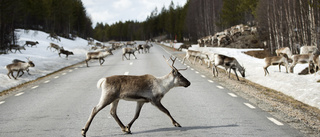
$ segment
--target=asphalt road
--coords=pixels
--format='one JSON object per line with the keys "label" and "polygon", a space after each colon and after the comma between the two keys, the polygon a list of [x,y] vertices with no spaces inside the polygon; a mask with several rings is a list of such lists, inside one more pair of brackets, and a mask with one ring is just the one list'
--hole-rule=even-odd
{"label": "asphalt road", "polygon": [[[114,55],[105,58],[106,61],[101,67],[96,60],[88,62],[90,67],[86,67],[85,64],[80,64],[64,70],[27,85],[0,98],[0,137],[33,137],[37,136],[46,137],[77,137],[81,136],[81,130],[84,126],[90,114],[92,109],[99,101],[101,90],[96,88],[96,83],[100,78],[115,75],[136,75],[151,74],[158,77],[168,74],[171,70],[162,56],[176,53],[178,51],[166,51],[155,43],[148,54],[137,54],[137,59],[125,60],[121,60],[121,50],[114,51]],[[97,114],[92,123],[87,135],[96,137],[117,136],[143,137],[156,136],[162,137],[167,136],[180,136],[193,137],[198,136],[202,137],[210,136],[225,137],[234,136],[238,137],[245,136],[259,136],[263,137],[278,136],[285,137],[304,136],[300,132],[292,128],[280,120],[275,119],[273,116],[252,105],[245,100],[226,88],[211,80],[210,76],[206,76],[191,67],[189,69],[181,72],[192,84],[187,88],[181,87],[175,88],[168,92],[163,99],[162,103],[170,112],[175,119],[183,127],[179,128],[173,126],[168,116],[149,103],[143,106],[140,116],[133,125],[131,129],[132,134],[128,135],[123,133],[118,125],[109,113],[111,106],[108,106]],[[134,115],[136,102],[120,101],[118,108],[118,115],[124,124],[128,124]],[[176,61],[175,68],[187,68],[180,61]]]}

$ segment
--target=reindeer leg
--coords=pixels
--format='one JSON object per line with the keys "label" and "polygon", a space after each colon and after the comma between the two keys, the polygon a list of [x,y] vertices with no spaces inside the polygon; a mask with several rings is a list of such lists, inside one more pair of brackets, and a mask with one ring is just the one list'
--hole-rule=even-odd
{"label": "reindeer leg", "polygon": [[124,124],[122,123],[117,115],[117,112],[116,112],[119,100],[115,100],[115,101],[111,103],[111,106],[110,113],[116,121],[121,128],[123,132],[128,133],[130,134],[131,132],[129,128],[124,126]]}
{"label": "reindeer leg", "polygon": [[278,64],[279,68],[279,72],[281,72],[281,64],[283,63],[280,63]]}
{"label": "reindeer leg", "polygon": [[[229,70],[229,79],[230,77],[231,69],[233,69],[234,71],[234,69],[230,67]],[[237,73],[235,71],[233,72]],[[226,71],[228,74],[227,70]],[[236,75],[237,75],[238,74],[236,74]]]}
{"label": "reindeer leg", "polygon": [[139,117],[141,109],[145,102],[137,102],[136,111],[135,115],[131,122],[127,125],[126,130],[127,128],[129,132],[131,132],[130,129],[135,120]]}
{"label": "reindeer leg", "polygon": [[137,58],[133,52],[133,56],[135,57],[136,60]]}
{"label": "reindeer leg", "polygon": [[91,58],[85,60],[86,62],[87,67],[90,67],[88,66],[88,62],[90,59]]}
{"label": "reindeer leg", "polygon": [[28,75],[32,75],[29,73],[29,69],[26,69],[26,70],[28,74]]}
{"label": "reindeer leg", "polygon": [[16,77],[13,76],[13,72],[11,71],[10,70],[7,74],[7,75],[11,80],[10,74],[11,72],[11,76],[14,78]]}
{"label": "reindeer leg", "polygon": [[19,70],[17,74],[17,78],[19,74],[19,72],[23,72],[22,73],[19,77],[20,77],[24,74],[23,70]]}
{"label": "reindeer leg", "polygon": [[100,62],[100,66],[101,65],[105,62],[104,58],[101,58],[100,61],[102,60],[102,62]]}
{"label": "reindeer leg", "polygon": [[130,60],[130,54],[131,56],[130,52],[129,55],[128,60]]}
{"label": "reindeer leg", "polygon": [[[240,81],[236,72],[236,69],[233,69],[238,81]],[[230,69],[230,71],[231,71],[231,70]],[[230,77],[230,74],[229,75]]]}
{"label": "reindeer leg", "polygon": [[86,136],[86,132],[87,132],[90,126],[93,119],[98,112],[111,103],[115,100],[115,99],[110,96],[112,95],[106,94],[105,95],[101,95],[103,96],[101,97],[99,103],[94,107],[84,128],[83,128],[81,133],[83,134],[81,135],[85,137]]}
{"label": "reindeer leg", "polygon": [[269,75],[269,73],[266,66],[265,68],[264,66],[265,77],[268,73]]}
{"label": "reindeer leg", "polygon": [[215,66],[213,65],[212,69],[212,73],[215,78]]}
{"label": "reindeer leg", "polygon": [[181,127],[181,125],[175,121],[168,110],[162,105],[160,101],[155,101],[157,102],[152,101],[154,102],[150,102],[154,105],[160,110],[169,116],[172,122],[175,127]]}

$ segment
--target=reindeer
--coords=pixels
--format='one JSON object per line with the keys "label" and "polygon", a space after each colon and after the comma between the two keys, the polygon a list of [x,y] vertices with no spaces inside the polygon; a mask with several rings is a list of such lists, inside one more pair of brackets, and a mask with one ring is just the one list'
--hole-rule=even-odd
{"label": "reindeer", "polygon": [[88,65],[88,61],[92,59],[98,59],[101,66],[105,61],[104,58],[109,55],[111,55],[111,53],[107,50],[105,51],[92,52],[88,52],[86,55],[86,61],[85,59],[87,67],[89,67]]}
{"label": "reindeer", "polygon": [[52,43],[50,43],[50,44],[47,48],[48,51],[49,47],[52,52],[52,48],[56,50],[56,51],[60,51],[61,49],[65,49],[64,48],[59,46],[59,45]]}
{"label": "reindeer", "polygon": [[241,66],[235,58],[226,56],[224,55],[219,54],[215,54],[214,62],[212,70],[214,78],[216,76],[215,73],[216,72],[218,77],[218,73],[217,66],[219,65],[223,66],[227,71],[229,68],[229,79],[230,77],[231,69],[233,70],[236,76],[238,81],[239,81],[238,74],[237,76],[236,70],[238,70],[242,76],[243,77],[245,77],[245,68]]}
{"label": "reindeer", "polygon": [[137,50],[140,55],[140,49],[142,54],[143,52],[143,46],[144,45],[140,44],[136,47],[135,46],[136,50],[136,52]]}
{"label": "reindeer", "polygon": [[284,48],[280,48],[275,51],[277,56],[280,56],[281,52],[283,54],[286,54],[288,57],[289,58],[291,59],[292,57],[292,53],[289,47],[282,47]]}
{"label": "reindeer", "polygon": [[270,73],[268,72],[267,68],[271,65],[275,65],[278,64],[279,66],[279,72],[281,72],[281,70],[280,65],[283,64],[285,65],[286,69],[286,73],[288,73],[288,65],[289,67],[288,59],[289,59],[287,55],[288,54],[280,54],[280,56],[278,56],[268,57],[264,58],[265,62],[264,73],[265,71],[265,76]]}
{"label": "reindeer", "polygon": [[26,41],[24,45],[22,46],[26,46],[30,45],[30,47],[35,46],[37,46],[35,45],[40,43],[37,41],[36,42],[32,41]]}
{"label": "reindeer", "polygon": [[49,37],[53,42],[53,40],[57,40],[57,42],[60,42],[61,41],[57,34],[55,33],[50,33],[48,37],[47,36],[47,40]]}
{"label": "reindeer", "polygon": [[182,49],[189,49],[187,48],[191,47],[191,45],[181,44],[183,45],[179,45],[181,46],[177,49],[180,51],[182,51]]}
{"label": "reindeer", "polygon": [[[128,60],[130,60],[130,54],[132,54],[135,58],[136,60],[137,58],[134,53],[136,53],[134,52],[138,50],[136,48],[124,47],[126,48],[122,48],[123,52],[122,57],[122,62],[124,60],[123,57],[124,57]],[[129,58],[126,57],[126,54],[129,54]]]}
{"label": "reindeer", "polygon": [[20,51],[18,52],[22,53],[21,50],[26,50],[24,46],[14,45],[10,45],[9,47],[10,49],[9,50],[13,53],[12,49],[16,50],[15,51],[16,54],[16,51]]}
{"label": "reindeer", "polygon": [[[200,61],[202,66],[202,60],[204,59],[208,59],[208,55],[199,51],[191,50],[187,50],[186,55],[183,59],[182,63],[184,63],[185,59],[187,59],[191,64],[194,64],[197,58],[199,58],[199,63]],[[188,59],[192,56],[194,57],[194,59],[193,63]]]}
{"label": "reindeer", "polygon": [[68,59],[69,54],[70,55],[74,55],[74,53],[70,51],[62,49],[60,49],[58,54],[60,58],[62,56],[59,54],[65,54],[67,59]]}
{"label": "reindeer", "polygon": [[319,51],[317,51],[313,58],[314,66],[315,75],[317,71],[317,67],[319,71],[320,67],[320,55]]}
{"label": "reindeer", "polygon": [[293,61],[290,67],[290,72],[293,73],[293,70],[296,64],[301,63],[301,64],[306,63],[310,64],[308,66],[308,73],[311,74],[310,69],[311,64],[312,66],[314,54],[312,53],[308,53],[310,54],[303,54],[293,55],[292,58]]}
{"label": "reindeer", "polygon": [[[19,60],[13,60],[13,63],[8,65],[6,65],[6,68],[8,71],[7,75],[11,80],[10,73],[11,75],[14,79],[17,79],[18,76],[20,77],[25,73],[23,72],[25,69],[30,76],[29,69],[27,68],[32,67],[34,67],[35,66],[33,62],[29,59],[31,58],[27,58],[28,62],[26,62]],[[14,77],[13,72],[16,71],[17,71],[17,73],[16,77]],[[23,73],[19,76],[19,73],[21,72]]]}
{"label": "reindeer", "polygon": [[150,48],[151,46],[147,44],[143,44],[145,45],[142,45],[142,47],[145,53],[150,53],[149,50],[150,52]]}
{"label": "reindeer", "polygon": [[303,54],[314,53],[318,51],[318,48],[315,46],[302,46],[300,49],[300,54]]}
{"label": "reindeer", "polygon": [[[161,111],[168,115],[172,122],[175,127],[182,127],[179,123],[175,121],[167,109],[162,105],[161,100],[167,92],[171,89],[175,87],[187,87],[191,84],[184,76],[180,74],[179,70],[187,70],[185,69],[177,69],[173,66],[175,62],[176,58],[169,57],[172,61],[172,65],[169,64],[168,60],[165,62],[173,69],[170,73],[164,76],[160,77],[156,77],[148,74],[139,76],[117,75],[104,78],[100,79],[97,84],[97,88],[102,88],[102,94],[99,102],[93,109],[85,126],[82,130],[82,135],[85,136],[93,119],[98,112],[111,103],[111,109],[110,113],[114,118],[120,127],[123,132],[127,133],[131,133],[130,129],[132,125],[139,116],[142,106],[146,103],[150,102],[155,106]],[[126,126],[121,122],[116,113],[118,103],[120,99],[132,101],[136,101],[137,103],[136,112],[134,117],[128,125]]]}

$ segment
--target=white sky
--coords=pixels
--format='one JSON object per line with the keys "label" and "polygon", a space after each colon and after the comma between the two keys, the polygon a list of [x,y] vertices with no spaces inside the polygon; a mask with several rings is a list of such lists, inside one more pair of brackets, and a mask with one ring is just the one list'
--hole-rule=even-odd
{"label": "white sky", "polygon": [[110,25],[120,21],[125,21],[129,20],[138,21],[144,21],[151,12],[157,7],[158,11],[158,13],[161,12],[162,6],[163,8],[164,5],[167,10],[170,4],[173,1],[175,8],[178,4],[180,6],[184,6],[187,1],[188,0],[87,0],[82,0],[83,4],[86,9],[88,15],[90,16],[93,23],[93,26],[95,26],[97,22],[101,22],[106,23]]}

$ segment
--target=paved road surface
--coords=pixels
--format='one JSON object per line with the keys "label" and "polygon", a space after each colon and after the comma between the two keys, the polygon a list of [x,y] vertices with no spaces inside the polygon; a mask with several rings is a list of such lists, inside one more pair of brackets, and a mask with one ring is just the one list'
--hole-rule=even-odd
{"label": "paved road surface", "polygon": [[[77,65],[28,85],[16,91],[12,94],[0,98],[0,137],[33,137],[37,136],[46,137],[77,137],[81,136],[81,129],[85,124],[93,107],[98,103],[101,91],[96,88],[96,84],[99,79],[106,76],[127,74],[132,75],[136,75],[151,74],[157,76],[162,76],[168,74],[171,70],[161,55],[169,56],[169,52],[177,52],[175,51],[166,51],[160,46],[154,44],[149,54],[137,54],[137,59],[121,61],[121,50],[115,51],[113,56],[107,57],[105,63],[100,67],[96,61],[91,61],[88,68],[83,64]],[[174,127],[167,116],[149,103],[143,106],[140,116],[131,129],[132,135],[125,135],[109,113],[110,106],[108,106],[97,114],[87,134],[88,137],[126,136],[135,137],[151,136],[155,137],[174,136],[201,136],[215,136],[220,137],[239,136],[261,136],[268,137],[273,136],[290,137],[303,135],[279,120],[275,119],[269,114],[256,107],[249,104],[247,100],[242,99],[232,92],[212,81],[206,76],[191,68],[181,72],[192,84],[187,88],[181,87],[172,89],[162,100],[163,105],[168,109],[177,122],[181,124],[181,128]],[[128,123],[133,119],[136,102],[120,101],[118,108],[118,115],[123,123]],[[175,68],[186,68],[178,61],[176,61]]]}

